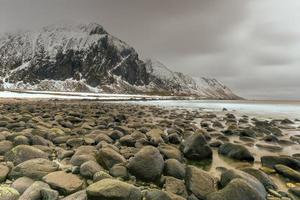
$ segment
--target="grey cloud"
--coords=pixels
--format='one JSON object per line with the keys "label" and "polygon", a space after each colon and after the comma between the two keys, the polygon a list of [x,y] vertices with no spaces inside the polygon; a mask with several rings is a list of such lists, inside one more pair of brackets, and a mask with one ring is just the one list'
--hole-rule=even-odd
{"label": "grey cloud", "polygon": [[295,8],[300,5],[299,0],[225,0],[96,0],[0,0],[0,33],[21,29],[32,29],[55,23],[83,23],[96,22],[104,26],[107,31],[130,44],[139,52],[141,57],[150,57],[159,60],[175,71],[180,71],[195,76],[206,76],[216,78],[225,83],[240,95],[249,98],[270,98],[287,99],[300,98],[296,91],[300,86],[300,67],[299,51],[300,47],[300,27],[296,22],[300,21],[300,16]]}

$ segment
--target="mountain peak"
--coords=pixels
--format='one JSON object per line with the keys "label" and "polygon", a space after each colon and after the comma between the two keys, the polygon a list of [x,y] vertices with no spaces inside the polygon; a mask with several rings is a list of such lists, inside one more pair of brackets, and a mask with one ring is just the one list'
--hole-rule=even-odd
{"label": "mountain peak", "polygon": [[236,97],[231,91],[215,80],[205,79],[197,80],[182,73],[174,72],[160,62],[155,60],[141,60],[134,48],[121,40],[107,33],[103,27],[96,23],[88,23],[90,24],[68,25],[53,25],[47,26],[37,31],[32,31],[8,34],[4,37],[0,38],[0,77],[3,89],[22,89],[72,91],[93,91],[124,93],[145,93],[171,95],[189,95],[198,96],[202,98],[212,98],[231,99]]}
{"label": "mountain peak", "polygon": [[106,31],[100,24],[96,23],[90,23],[86,25],[84,24],[79,25],[79,27],[83,30],[87,32],[91,35],[96,34],[102,35],[103,34],[109,34]]}

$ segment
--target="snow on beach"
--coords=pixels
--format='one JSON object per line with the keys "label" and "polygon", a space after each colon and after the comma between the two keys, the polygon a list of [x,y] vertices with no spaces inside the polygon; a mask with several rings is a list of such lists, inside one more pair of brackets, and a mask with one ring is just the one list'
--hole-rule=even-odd
{"label": "snow on beach", "polygon": [[95,93],[91,93],[69,92],[62,92],[40,91],[25,91],[21,92],[15,91],[0,91],[0,98],[7,98],[28,99],[56,99],[77,100],[85,100],[83,99],[90,100],[139,100],[160,99],[167,99],[172,97],[151,96],[147,95],[141,95],[119,94],[115,94]]}

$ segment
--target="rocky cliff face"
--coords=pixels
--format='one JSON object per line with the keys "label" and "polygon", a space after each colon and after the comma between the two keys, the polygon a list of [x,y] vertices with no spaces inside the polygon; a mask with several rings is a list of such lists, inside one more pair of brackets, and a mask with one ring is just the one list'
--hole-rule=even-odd
{"label": "rocky cliff face", "polygon": [[160,63],[149,60],[145,61],[139,59],[137,52],[130,46],[124,42],[106,32],[103,27],[97,24],[88,24],[90,25],[67,26],[51,26],[45,27],[38,31],[32,32],[23,32],[7,34],[0,38],[0,70],[1,84],[3,89],[20,89],[43,90],[73,91],[109,92],[122,93],[152,93],[172,95],[192,95],[207,98],[214,98],[231,99],[238,98],[229,89],[215,80],[207,79],[195,79],[181,73],[173,72]]}

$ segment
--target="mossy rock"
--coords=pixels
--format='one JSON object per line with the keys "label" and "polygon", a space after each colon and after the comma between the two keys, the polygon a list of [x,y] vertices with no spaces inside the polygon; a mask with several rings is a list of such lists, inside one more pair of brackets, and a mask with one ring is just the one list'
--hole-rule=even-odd
{"label": "mossy rock", "polygon": [[0,186],[0,199],[3,200],[16,200],[18,199],[20,195],[18,191],[13,188],[6,186]]}

